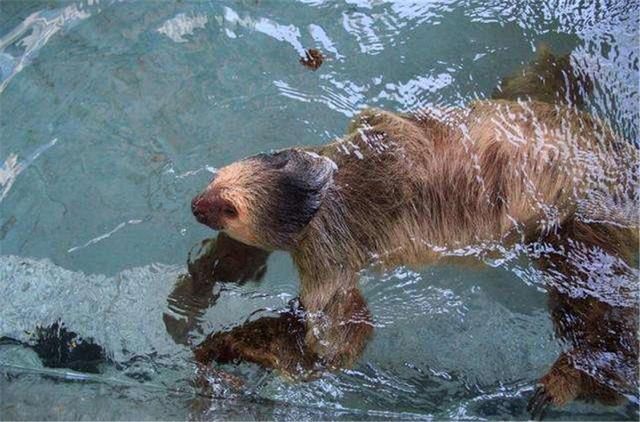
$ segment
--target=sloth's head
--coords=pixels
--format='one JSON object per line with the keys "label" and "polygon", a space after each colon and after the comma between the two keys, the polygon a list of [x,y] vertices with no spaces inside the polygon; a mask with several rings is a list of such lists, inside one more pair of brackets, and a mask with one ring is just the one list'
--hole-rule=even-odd
{"label": "sloth's head", "polygon": [[297,149],[289,149],[272,153],[256,155],[234,163],[221,169],[202,193],[196,196],[192,202],[192,211],[197,220],[215,230],[219,230],[244,243],[266,249],[292,249],[304,230],[321,206],[328,187],[332,184],[335,165],[330,159]]}

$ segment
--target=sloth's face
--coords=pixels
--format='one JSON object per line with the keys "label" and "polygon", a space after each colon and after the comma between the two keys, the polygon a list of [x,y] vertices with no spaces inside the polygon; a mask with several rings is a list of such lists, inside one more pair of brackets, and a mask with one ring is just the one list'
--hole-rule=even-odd
{"label": "sloth's face", "polygon": [[244,243],[270,250],[275,249],[289,250],[294,248],[301,234],[320,207],[326,191],[332,180],[335,164],[329,159],[296,149],[290,149],[273,153],[256,155],[237,162],[221,169],[203,192],[196,196],[192,202],[192,211],[197,220],[215,230],[219,230]]}

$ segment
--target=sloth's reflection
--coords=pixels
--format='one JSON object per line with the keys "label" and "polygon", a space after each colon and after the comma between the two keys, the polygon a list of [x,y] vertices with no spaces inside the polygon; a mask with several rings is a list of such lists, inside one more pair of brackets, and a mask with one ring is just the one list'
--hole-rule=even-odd
{"label": "sloth's reflection", "polygon": [[190,334],[201,329],[199,325],[202,317],[206,310],[215,303],[220,294],[213,290],[217,282],[231,282],[242,284],[248,281],[260,281],[266,272],[266,262],[269,256],[269,252],[241,243],[220,232],[217,238],[206,239],[194,246],[188,254],[188,273],[180,276],[174,289],[167,299],[171,313],[164,313],[163,318],[167,331],[176,343],[188,345]]}

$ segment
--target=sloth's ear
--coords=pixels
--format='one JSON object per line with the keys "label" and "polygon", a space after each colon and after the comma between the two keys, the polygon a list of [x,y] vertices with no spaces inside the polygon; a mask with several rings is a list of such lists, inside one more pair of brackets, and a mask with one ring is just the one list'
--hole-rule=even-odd
{"label": "sloth's ear", "polygon": [[288,249],[293,245],[298,234],[307,226],[321,206],[327,190],[333,184],[333,174],[338,169],[333,161],[317,154],[297,149],[288,149],[259,157],[268,163],[268,168],[277,172],[277,180],[274,185],[269,200],[270,204],[268,216],[269,222],[268,226],[274,228],[277,234],[273,240],[278,243],[279,248]]}
{"label": "sloth's ear", "polygon": [[295,225],[301,228],[309,223],[322,204],[326,191],[333,182],[333,175],[337,168],[333,161],[325,157],[312,153],[295,149],[291,149],[286,152],[286,163],[282,169],[279,187],[283,198],[290,198],[280,206],[287,209],[281,215],[288,215]]}
{"label": "sloth's ear", "polygon": [[311,191],[323,191],[329,186],[333,179],[333,174],[337,169],[336,164],[329,158],[310,152],[295,148],[292,148],[268,153],[260,154],[253,157],[266,165],[269,170],[280,170],[280,174],[294,184],[303,189]]}
{"label": "sloth's ear", "polygon": [[326,189],[333,181],[333,175],[338,166],[330,159],[319,155],[315,153],[294,149],[286,150],[286,163],[283,167],[283,172],[296,180],[296,184],[301,188],[323,194]]}

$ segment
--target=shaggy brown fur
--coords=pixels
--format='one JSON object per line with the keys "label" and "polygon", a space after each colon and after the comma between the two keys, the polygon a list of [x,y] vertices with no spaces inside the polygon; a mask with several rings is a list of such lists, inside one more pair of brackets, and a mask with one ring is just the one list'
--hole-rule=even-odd
{"label": "shaggy brown fur", "polygon": [[606,125],[585,114],[566,107],[534,101],[516,102],[500,100],[475,102],[465,109],[427,111],[404,116],[379,110],[366,110],[357,118],[348,134],[338,141],[318,149],[293,149],[247,158],[222,169],[205,191],[193,200],[193,210],[198,220],[243,242],[269,250],[289,250],[300,275],[300,303],[305,312],[303,330],[288,317],[261,319],[226,333],[213,334],[196,349],[196,359],[203,363],[244,359],[291,374],[308,370],[311,361],[331,370],[355,362],[372,330],[364,301],[357,292],[358,271],[371,265],[386,268],[402,265],[419,266],[436,263],[451,256],[473,255],[481,259],[511,253],[525,254],[541,264],[549,289],[552,314],[559,334],[571,347],[544,377],[531,405],[532,412],[540,414],[548,403],[561,405],[576,398],[597,399],[609,402],[637,386],[637,271],[632,266],[637,254],[637,150],[615,136]]}

